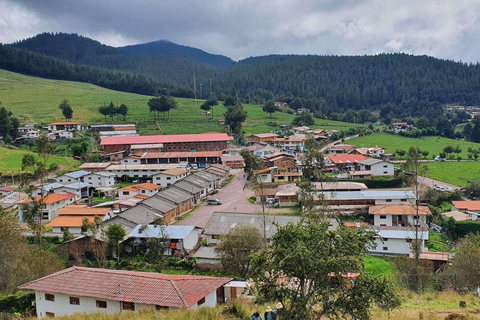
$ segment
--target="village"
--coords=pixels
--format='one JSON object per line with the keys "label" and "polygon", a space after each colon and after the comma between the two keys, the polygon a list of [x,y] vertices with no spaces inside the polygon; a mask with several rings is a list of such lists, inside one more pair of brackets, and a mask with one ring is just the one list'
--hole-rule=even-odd
{"label": "village", "polygon": [[[27,224],[26,216],[36,204],[41,204],[42,237],[63,239],[62,246],[68,254],[70,268],[20,286],[19,289],[35,291],[37,317],[67,315],[77,312],[118,312],[125,310],[195,308],[202,306],[215,306],[240,297],[248,296],[251,283],[245,279],[238,281],[231,277],[186,276],[91,268],[85,267],[91,259],[144,255],[152,249],[147,245],[151,239],[161,240],[162,248],[158,254],[192,262],[195,270],[214,270],[222,272],[222,260],[216,248],[225,236],[240,227],[254,227],[269,241],[279,227],[299,222],[306,209],[300,198],[301,190],[300,182],[305,181],[307,144],[323,142],[320,152],[322,164],[316,164],[329,181],[316,181],[315,177],[308,177],[313,211],[323,214],[333,230],[342,226],[353,229],[364,228],[376,232],[375,243],[369,249],[369,255],[390,257],[403,256],[428,262],[434,273],[451,260],[452,252],[429,251],[428,246],[430,232],[439,232],[439,226],[431,223],[432,214],[427,203],[419,203],[419,188],[407,183],[405,175],[395,162],[395,155],[376,145],[357,148],[344,140],[333,141],[336,131],[284,125],[281,133],[253,134],[247,137],[247,147],[235,146],[228,133],[212,133],[144,136],[138,134],[134,125],[97,125],[87,128],[76,122],[48,123],[49,140],[66,139],[87,130],[98,135],[102,149],[101,162],[84,162],[78,170],[61,174],[44,181],[37,181],[30,195],[13,186],[0,187],[0,202],[4,210],[18,210],[19,221]],[[452,210],[443,214],[446,220],[451,217],[457,221],[476,221],[480,212],[480,201],[461,200],[452,202]],[[125,235],[118,239],[118,251],[106,252],[108,240],[104,232],[112,226],[119,226]],[[25,134],[18,139],[36,139],[41,134],[31,126],[18,128]],[[448,188],[421,184],[421,192],[431,188],[440,193],[454,191]],[[392,124],[392,130],[405,130],[406,123]],[[35,237],[34,231],[25,231],[24,236]],[[252,159],[259,163],[258,167],[252,168]],[[94,283],[96,290],[89,290],[88,285]],[[419,243],[415,250],[411,243]]]}

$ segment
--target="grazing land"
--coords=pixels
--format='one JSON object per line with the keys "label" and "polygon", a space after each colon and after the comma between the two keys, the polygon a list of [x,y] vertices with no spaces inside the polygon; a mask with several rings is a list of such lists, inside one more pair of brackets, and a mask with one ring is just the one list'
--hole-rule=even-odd
{"label": "grazing land", "polygon": [[[6,175],[18,173],[21,169],[22,159],[25,154],[34,153],[27,151],[23,150],[0,147],[0,173]],[[61,156],[53,156],[49,159],[48,164],[56,163],[60,167],[66,169],[74,169],[78,166],[78,162],[70,158],[66,158]]]}
{"label": "grazing land", "polygon": [[352,144],[358,147],[372,147],[379,146],[384,147],[387,153],[394,152],[398,149],[406,151],[412,146],[414,146],[420,149],[429,151],[428,159],[432,159],[433,155],[437,156],[442,152],[444,147],[449,146],[458,146],[463,150],[459,155],[464,159],[468,159],[468,147],[480,148],[480,144],[460,140],[456,140],[442,137],[437,137],[429,136],[417,138],[412,138],[384,133],[375,133],[373,134],[364,136],[348,141],[348,144]]}
{"label": "grazing land", "polygon": [[[222,119],[226,108],[220,104],[213,109],[214,118],[207,120],[205,115],[201,114],[200,106],[204,100],[183,99],[177,98],[178,107],[170,112],[169,119],[154,119],[147,105],[150,96],[121,92],[102,88],[91,84],[68,81],[52,80],[22,75],[0,69],[0,100],[3,106],[12,111],[20,120],[22,124],[29,123],[43,124],[51,122],[64,120],[58,106],[63,99],[69,100],[74,112],[72,120],[90,124],[104,123],[104,118],[98,111],[98,107],[111,101],[115,104],[126,104],[128,108],[127,123],[136,123],[140,132],[144,134],[169,134],[215,132],[225,131],[225,126],[219,124],[218,120]],[[277,112],[270,118],[269,114],[263,112],[260,106],[245,104],[244,107],[248,114],[244,127],[245,134],[269,132],[275,129],[277,125],[290,123],[296,115]],[[327,129],[345,130],[359,125],[336,121],[316,119],[316,127]],[[114,117],[113,122],[122,123],[123,119]],[[107,117],[107,122],[111,120]]]}
{"label": "grazing land", "polygon": [[373,277],[384,276],[391,278],[391,277],[395,276],[397,271],[392,261],[392,259],[388,258],[377,257],[368,255],[363,258],[365,265],[365,272]]}
{"label": "grazing land", "polygon": [[443,181],[448,183],[460,186],[466,186],[468,181],[480,181],[480,162],[472,161],[453,161],[451,162],[431,162],[425,163],[428,169],[425,175],[430,178],[437,180]]}

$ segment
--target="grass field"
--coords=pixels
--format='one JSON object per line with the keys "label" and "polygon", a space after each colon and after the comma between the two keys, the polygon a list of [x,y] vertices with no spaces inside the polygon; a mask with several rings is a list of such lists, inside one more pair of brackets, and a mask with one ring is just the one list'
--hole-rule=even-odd
{"label": "grass field", "polygon": [[[222,119],[226,108],[221,105],[215,107],[213,111],[214,120],[206,120],[200,111],[201,99],[196,102],[191,99],[177,99],[178,107],[170,112],[170,120],[154,120],[148,109],[147,102],[151,97],[143,95],[121,92],[105,89],[91,84],[38,78],[0,70],[0,99],[5,107],[19,117],[22,124],[29,123],[42,124],[64,119],[58,106],[63,99],[68,99],[74,111],[74,116],[72,120],[89,124],[104,123],[104,117],[98,113],[98,106],[112,102],[116,104],[125,103],[129,109],[126,122],[131,123],[136,123],[140,132],[144,134],[156,134],[163,133],[167,134],[213,132],[221,132],[225,127],[218,124],[218,120]],[[249,105],[244,105],[249,116],[243,126],[246,135],[271,131],[276,128],[267,124],[273,122],[279,125],[291,122],[295,116],[287,113],[274,113],[271,119],[259,106]],[[316,119],[316,127],[328,129],[346,130],[356,125],[342,122]],[[114,119],[115,122],[122,123],[121,119]]]}
{"label": "grass field", "polygon": [[466,186],[468,181],[480,181],[480,162],[470,161],[462,161],[460,162],[455,161],[451,162],[431,162],[425,163],[428,169],[425,175],[430,178],[442,181],[456,185],[461,186]]}
{"label": "grass field", "polygon": [[[23,150],[0,147],[0,173],[7,175],[12,173],[17,173],[21,170],[22,159],[25,154],[28,154],[32,152]],[[78,167],[78,162],[72,159],[59,156],[54,156],[49,159],[48,164],[55,163],[61,166],[65,169],[74,169]]]}
{"label": "grass field", "polygon": [[373,277],[384,276],[390,277],[394,276],[397,271],[393,263],[389,258],[384,258],[366,255],[364,258],[365,269],[366,273]]}
{"label": "grass field", "polygon": [[376,133],[361,137],[348,141],[348,144],[352,144],[358,147],[373,147],[377,146],[384,147],[387,153],[394,152],[398,149],[406,151],[412,146],[429,151],[428,159],[432,159],[432,155],[439,155],[439,153],[443,152],[443,148],[449,145],[454,146],[460,146],[463,152],[459,154],[464,159],[468,159],[467,155],[468,153],[468,147],[480,148],[480,144],[470,142],[462,141],[440,137],[432,137],[432,136],[417,138],[410,138],[397,135],[393,135],[385,133]]}

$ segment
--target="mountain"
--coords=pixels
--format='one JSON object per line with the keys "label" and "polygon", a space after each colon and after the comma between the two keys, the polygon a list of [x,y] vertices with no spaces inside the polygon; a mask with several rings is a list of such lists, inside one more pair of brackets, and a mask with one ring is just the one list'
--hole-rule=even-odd
{"label": "mountain", "polygon": [[165,40],[160,40],[158,41],[150,42],[142,44],[132,45],[118,48],[126,52],[137,55],[162,55],[184,57],[188,57],[205,64],[221,68],[234,64],[234,61],[228,57],[222,55],[212,54],[199,49],[181,45]]}

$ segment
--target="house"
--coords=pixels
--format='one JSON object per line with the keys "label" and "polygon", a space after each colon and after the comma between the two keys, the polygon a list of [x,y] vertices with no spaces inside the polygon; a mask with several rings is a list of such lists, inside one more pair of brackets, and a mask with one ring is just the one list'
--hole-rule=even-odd
{"label": "house", "polygon": [[272,183],[273,181],[273,173],[274,169],[277,169],[274,167],[268,167],[270,168],[266,168],[258,170],[253,171],[254,176],[255,176],[257,184],[258,183]]}
{"label": "house", "polygon": [[243,168],[245,165],[243,157],[240,155],[222,155],[221,157],[222,165],[227,166],[234,169]]}
{"label": "house", "polygon": [[166,170],[177,168],[177,164],[127,164],[123,165],[119,164],[113,164],[108,166],[104,171],[114,174],[116,178],[126,178],[124,177],[143,179],[143,180],[150,179],[154,175],[158,173],[162,172]]}
{"label": "house", "polygon": [[141,156],[139,155],[134,154],[129,156],[128,156],[121,159],[121,161],[119,161],[121,165],[136,165],[141,164]]}
{"label": "house", "polygon": [[39,137],[40,136],[40,132],[37,130],[33,124],[28,124],[22,127],[18,127],[17,130],[18,136],[17,140],[21,139],[25,139],[27,140],[31,139],[35,139]]}
{"label": "house", "polygon": [[0,198],[0,204],[3,210],[5,211],[9,211],[17,208],[19,203],[23,201],[28,198],[28,194],[21,192],[16,191]]}
{"label": "house", "polygon": [[[288,154],[283,153],[279,154],[276,154],[265,157],[265,165],[271,169],[271,178],[272,182],[294,182],[300,180],[302,173],[301,167],[297,163],[294,156]],[[268,177],[266,177],[266,181],[268,181]],[[265,174],[262,170],[262,175]]]}
{"label": "house", "polygon": [[457,210],[461,212],[463,212],[467,214],[471,217],[471,220],[480,220],[480,200],[476,200],[478,201],[452,201],[453,207],[452,205],[452,210]]}
{"label": "house", "polygon": [[249,144],[257,143],[262,142],[268,142],[272,141],[279,136],[275,133],[262,133],[260,134],[253,134],[247,137],[247,140]]}
{"label": "house", "polygon": [[157,193],[155,196],[164,200],[165,201],[172,203],[176,205],[176,216],[178,217],[184,213],[192,209],[194,205],[194,196],[190,193],[177,188],[166,188]]}
{"label": "house", "polygon": [[0,198],[3,197],[4,197],[11,194],[15,189],[15,187],[9,186],[3,186],[1,187],[0,188]]}
{"label": "house", "polygon": [[429,235],[427,221],[426,217],[432,214],[427,206],[418,206],[418,220],[416,219],[417,213],[417,206],[413,205],[402,205],[397,204],[393,205],[387,205],[373,206],[369,208],[369,214],[373,215],[374,221],[374,225],[373,229],[378,232],[378,236],[375,240],[376,245],[370,249],[371,254],[390,255],[399,255],[397,254],[409,255],[412,250],[412,241],[418,238],[420,241],[420,252],[427,251],[427,244]]}
{"label": "house", "polygon": [[193,256],[195,259],[195,265],[197,269],[201,269],[220,270],[222,269],[221,259],[217,254],[214,246],[201,246],[195,253]]}
{"label": "house", "polygon": [[89,196],[92,185],[88,183],[82,182],[78,181],[80,182],[75,182],[63,185],[63,186],[56,189],[55,188],[55,193],[69,193],[77,195],[75,200],[77,200],[82,198],[86,198]]}
{"label": "house", "polygon": [[[110,224],[121,224],[128,234],[130,232],[139,225],[147,225],[156,223],[156,220],[163,219],[166,224],[170,223],[175,220],[175,207],[173,204],[163,201],[158,208],[151,207],[152,203],[149,205],[144,205],[142,200],[134,206],[120,213],[109,220],[105,221],[105,225],[107,226]],[[166,211],[171,213],[169,218],[169,222],[166,221],[167,219],[161,211]],[[155,205],[161,202],[159,201]]]}
{"label": "house", "polygon": [[472,220],[471,216],[463,212],[457,211],[451,211],[443,213],[442,214],[443,216],[447,218],[447,219],[452,218],[456,221],[470,221]]}
{"label": "house", "polygon": [[94,132],[100,132],[105,131],[103,132],[114,131],[119,131],[117,132],[125,131],[129,131],[136,130],[136,125],[134,124],[102,124],[100,125],[91,125],[88,129]]}
{"label": "house", "polygon": [[132,198],[137,196],[141,196],[142,199],[146,199],[158,193],[158,192],[161,187],[158,185],[151,183],[142,183],[140,184],[132,185],[119,189],[118,194],[118,199],[122,200]]}
{"label": "house", "polygon": [[148,240],[154,238],[164,239],[169,243],[164,243],[169,248],[163,253],[166,255],[173,255],[177,253],[185,253],[194,249],[198,243],[199,237],[198,232],[195,226],[183,226],[171,225],[167,226],[163,225],[151,225],[143,226],[139,225],[128,234],[123,242],[124,248],[126,252],[136,254],[143,254],[148,250],[147,243]]}
{"label": "house", "polygon": [[391,123],[390,125],[391,131],[392,129],[395,133],[404,132],[410,131],[416,129],[413,125],[411,125],[406,122],[399,122],[395,123]]}
{"label": "house", "polygon": [[273,139],[272,142],[274,146],[282,149],[283,150],[299,152],[303,152],[304,148],[304,138],[300,137],[290,136],[292,137],[277,138]]}
{"label": "house", "polygon": [[77,171],[68,173],[58,176],[55,178],[56,182],[64,184],[75,182],[79,182],[79,181],[83,182],[83,178],[90,173],[89,171],[81,170]]}
{"label": "house", "polygon": [[51,140],[56,140],[69,139],[73,138],[73,131],[63,130],[57,130],[59,131],[54,131],[47,134],[48,138]]}
{"label": "house", "polygon": [[288,103],[284,102],[276,102],[274,103],[275,107],[279,108],[280,110],[284,110],[288,108]]}
{"label": "house", "polygon": [[223,179],[218,176],[218,175],[210,173],[204,170],[200,170],[200,171],[195,172],[188,178],[195,177],[196,177],[204,180],[210,183],[209,190],[210,191],[214,190],[212,189],[217,189],[221,187],[221,183]]}
{"label": "house", "polygon": [[97,172],[104,171],[107,167],[111,165],[111,163],[109,162],[93,162],[91,163],[83,163],[79,168],[84,171],[88,171],[94,173],[92,172]]}
{"label": "house", "polygon": [[197,175],[190,175],[179,182],[179,183],[184,182],[189,184],[193,186],[197,186],[201,188],[202,188],[202,195],[206,196],[209,192],[214,190],[215,188],[215,183],[210,181],[208,181],[202,178]]}
{"label": "house", "polygon": [[70,205],[59,209],[56,213],[57,217],[51,220],[46,226],[52,228],[52,233],[56,234],[61,235],[67,230],[73,235],[82,235],[82,230],[83,220],[86,219],[92,224],[95,220],[96,215],[102,220],[106,220],[105,219],[110,212],[110,208],[96,208],[88,207],[81,205]]}
{"label": "house", "polygon": [[385,149],[381,147],[363,147],[361,148],[357,148],[351,152],[349,153],[354,154],[358,154],[370,157],[382,158],[380,157],[385,153]]}
{"label": "house", "polygon": [[62,130],[71,131],[79,131],[83,130],[83,127],[81,123],[77,122],[72,122],[68,121],[70,122],[58,122],[47,124],[47,130],[53,132]]}
{"label": "house", "polygon": [[219,164],[213,164],[205,171],[207,171],[212,173],[217,172],[222,175],[225,176],[229,175],[229,173],[231,169],[231,167],[225,165]]}
{"label": "house", "polygon": [[223,304],[225,297],[223,286],[231,281],[231,278],[223,278],[187,275],[172,275],[155,273],[80,267],[71,267],[19,286],[21,290],[35,290],[36,311],[38,318],[71,315],[75,313],[118,313],[127,311],[154,310],[187,308],[194,309],[204,306],[209,307],[215,307],[219,302]]}
{"label": "house", "polygon": [[337,170],[341,172],[346,172],[359,170],[360,166],[359,163],[367,159],[364,155],[342,154],[329,154],[326,158],[326,165]]}
{"label": "house", "polygon": [[186,162],[190,163],[195,164],[200,168],[204,168],[211,164],[217,164],[221,162],[222,151],[198,151],[194,152],[148,152],[141,154],[140,158],[142,164],[171,163],[177,163]]}
{"label": "house", "polygon": [[115,185],[115,175],[111,173],[107,172],[103,172],[101,171],[99,172],[93,172],[85,176],[84,177],[84,182],[88,183],[94,187],[95,188],[102,188],[111,187]]}
{"label": "house", "polygon": [[394,165],[393,163],[384,161],[380,159],[368,158],[364,160],[359,162],[359,171],[371,171],[372,176],[394,176]]}
{"label": "house", "polygon": [[170,169],[156,174],[152,176],[152,182],[162,187],[163,188],[167,187],[184,178],[188,175],[188,171],[183,169],[179,169],[175,168],[176,169]]}
{"label": "house", "polygon": [[350,145],[342,144],[338,144],[336,145],[335,145],[326,149],[325,152],[325,153],[329,155],[340,154],[344,154],[353,152],[355,150],[354,146]]}
{"label": "house", "polygon": [[272,154],[279,153],[283,150],[281,148],[275,147],[269,144],[263,142],[261,143],[254,144],[248,147],[248,149],[251,153],[261,157],[266,156]]}
{"label": "house", "polygon": [[104,154],[108,154],[115,152],[123,151],[128,154],[131,153],[131,146],[135,145],[150,144],[162,144],[163,146],[161,151],[166,152],[217,151],[221,151],[227,148],[227,143],[234,139],[225,133],[205,133],[201,134],[189,134],[167,135],[130,136],[114,137],[104,137],[101,141],[101,145],[104,150]]}
{"label": "house", "polygon": [[305,108],[299,108],[298,110],[297,108],[297,113],[300,114],[305,114],[303,113],[310,114],[311,112],[309,109]]}
{"label": "house", "polygon": [[[70,204],[74,203],[76,196],[75,194],[67,193],[60,194],[50,194],[44,197],[43,201],[42,214],[42,221],[51,221],[56,215],[56,211]],[[28,207],[33,205],[33,201],[29,198],[19,203],[19,217],[20,221],[24,221],[24,212]],[[34,200],[38,203],[41,199],[38,197]]]}
{"label": "house", "polygon": [[276,194],[279,190],[278,188],[259,188],[254,190],[254,192],[256,200],[256,203],[261,203],[274,202]]}
{"label": "house", "polygon": [[[256,228],[269,239],[277,230],[277,226],[284,226],[290,223],[296,223],[300,220],[300,216],[280,215],[266,215],[247,213],[219,212],[214,212],[210,219],[208,221],[202,233],[207,236],[207,245],[214,245],[220,243],[220,236],[228,234],[231,229],[235,227],[248,226],[252,226]],[[331,227],[335,229],[338,225],[335,219],[330,219]]]}

